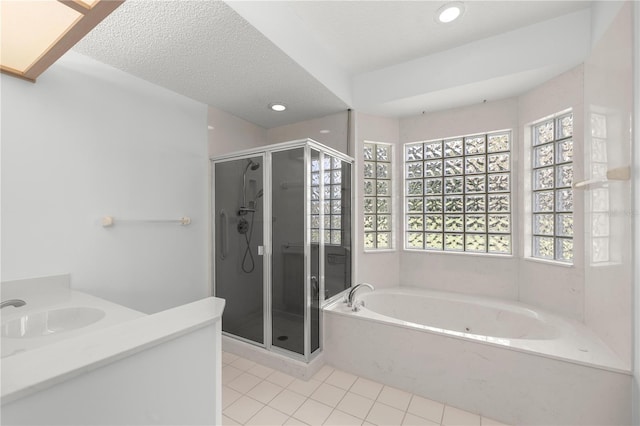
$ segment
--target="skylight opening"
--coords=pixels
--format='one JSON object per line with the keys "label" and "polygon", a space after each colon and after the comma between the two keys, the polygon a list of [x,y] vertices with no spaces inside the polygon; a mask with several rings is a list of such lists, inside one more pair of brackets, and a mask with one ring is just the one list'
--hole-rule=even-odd
{"label": "skylight opening", "polygon": [[37,1],[15,0],[1,0],[0,5],[1,18],[0,33],[0,71],[7,74],[34,82],[36,78],[125,0],[102,1],[98,0],[43,0]]}

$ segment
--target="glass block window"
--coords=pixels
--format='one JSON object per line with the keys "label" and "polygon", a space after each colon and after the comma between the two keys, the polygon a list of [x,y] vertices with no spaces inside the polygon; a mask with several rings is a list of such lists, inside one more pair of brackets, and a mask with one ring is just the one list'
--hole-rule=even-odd
{"label": "glass block window", "polygon": [[512,254],[511,227],[511,131],[500,131],[491,133],[405,144],[404,151],[404,184],[406,249],[501,254]]}
{"label": "glass block window", "polygon": [[363,152],[364,170],[364,250],[393,249],[392,236],[392,144],[365,142]]}
{"label": "glass block window", "polygon": [[572,112],[537,123],[532,126],[532,236],[532,257],[569,263],[573,263],[573,237],[574,233],[573,224],[573,117]]}
{"label": "glass block window", "polygon": [[[312,243],[320,243],[320,230],[324,229],[324,242],[328,245],[342,245],[342,184],[342,169],[343,163],[340,159],[324,154],[321,160],[317,158],[312,158],[311,163],[311,239]],[[324,223],[321,228],[321,219]]]}

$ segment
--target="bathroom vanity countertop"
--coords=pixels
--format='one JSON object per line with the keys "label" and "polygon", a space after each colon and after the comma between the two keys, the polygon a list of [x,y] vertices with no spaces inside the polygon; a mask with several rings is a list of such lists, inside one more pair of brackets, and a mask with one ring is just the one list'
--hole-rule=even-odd
{"label": "bathroom vanity countertop", "polygon": [[63,339],[47,345],[25,351],[2,359],[1,400],[3,405],[100,367],[211,324],[221,319],[225,303],[223,299],[210,297],[151,315],[140,314],[139,317],[87,333]]}
{"label": "bathroom vanity countertop", "polygon": [[[5,359],[37,348],[52,344],[62,340],[89,333],[127,321],[146,316],[145,314],[85,293],[64,288],[44,294],[33,295],[26,293],[21,293],[15,297],[10,297],[11,293],[3,288],[2,299],[19,299],[27,301],[26,305],[18,308],[10,307],[3,308],[0,316],[2,323],[2,334],[1,357]],[[60,312],[66,309],[92,309],[100,312],[102,316],[83,326],[62,331],[35,333],[29,333],[26,328],[47,318],[51,312]],[[6,337],[5,333],[16,332],[24,337]],[[9,326],[13,319],[16,324]],[[67,316],[74,316],[73,312]]]}

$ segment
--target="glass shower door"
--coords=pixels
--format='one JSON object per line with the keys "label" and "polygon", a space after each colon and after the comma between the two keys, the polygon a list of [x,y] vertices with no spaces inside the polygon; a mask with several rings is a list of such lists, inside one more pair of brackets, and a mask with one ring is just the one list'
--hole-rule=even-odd
{"label": "glass shower door", "polygon": [[264,344],[264,280],[262,251],[264,231],[263,186],[264,156],[254,156],[249,158],[221,161],[214,163],[215,260],[215,295],[226,300],[222,324],[223,331],[259,344]]}
{"label": "glass shower door", "polygon": [[304,156],[304,147],[271,153],[272,169],[272,250],[271,308],[272,322],[272,345],[304,356],[305,328],[305,237],[304,214],[305,197],[304,176],[305,167]]}
{"label": "glass shower door", "polygon": [[311,140],[300,140],[242,153],[236,156],[213,159],[214,294],[227,300],[222,323],[223,332],[227,335],[306,362],[314,358],[322,348],[322,307],[325,302],[350,287],[351,282],[352,244],[351,237],[352,159]]}

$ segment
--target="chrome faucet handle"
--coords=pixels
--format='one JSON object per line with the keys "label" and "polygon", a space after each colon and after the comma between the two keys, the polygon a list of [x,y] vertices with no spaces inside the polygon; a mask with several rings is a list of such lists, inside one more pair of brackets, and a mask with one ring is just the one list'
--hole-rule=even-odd
{"label": "chrome faucet handle", "polygon": [[352,310],[355,312],[359,312],[361,308],[365,306],[365,302],[362,300],[358,300],[353,303],[353,305]]}
{"label": "chrome faucet handle", "polygon": [[350,304],[349,306],[351,292],[354,286],[350,286],[344,293],[344,296],[342,300],[343,303],[348,305],[350,308]]}
{"label": "chrome faucet handle", "polygon": [[351,287],[351,288],[346,298],[346,302],[348,307],[352,307],[355,296],[356,291],[360,288],[362,287],[366,287],[373,291],[375,290],[373,285],[372,285],[368,283],[361,283]]}

